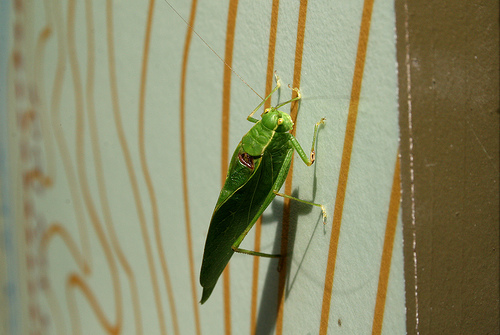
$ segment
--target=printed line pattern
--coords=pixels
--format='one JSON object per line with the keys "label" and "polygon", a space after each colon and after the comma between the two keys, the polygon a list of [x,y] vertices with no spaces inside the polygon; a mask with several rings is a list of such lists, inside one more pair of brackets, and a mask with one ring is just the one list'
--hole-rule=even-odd
{"label": "printed line pattern", "polygon": [[[295,55],[293,83],[293,87],[300,87],[303,49],[304,45],[305,32],[308,0],[301,0],[299,9],[298,18]],[[287,261],[282,261],[282,264],[279,275],[278,296],[278,307],[276,331],[277,335],[283,334],[285,288],[287,269]],[[289,248],[288,242],[290,219],[290,199],[285,198],[284,202],[282,226],[281,249],[280,254],[286,255]],[[285,194],[292,194],[292,189],[294,158],[292,160],[287,179],[285,183]],[[293,102],[290,111],[291,117],[296,126],[298,106],[298,102]],[[292,129],[292,134],[295,136],[297,126]],[[294,90],[291,98],[298,96]]]}
{"label": "printed line pattern", "polygon": [[[202,333],[199,299],[198,273],[196,267],[191,219],[192,201],[188,189],[186,94],[188,83],[188,68],[194,23],[198,13],[197,0],[192,0],[184,44],[180,77],[179,104],[180,158],[190,294],[189,300],[181,296],[174,290],[168,267],[165,240],[170,222],[160,220],[161,207],[153,174],[147,159],[148,76],[150,68],[155,0],[150,0],[144,7],[144,37],[138,69],[136,114],[137,118],[136,158],[134,148],[129,144],[135,139],[126,133],[123,94],[120,90],[120,68],[115,53],[121,52],[116,48],[117,36],[115,19],[117,4],[110,0],[105,1],[106,29],[102,35],[107,52],[104,56],[108,70],[106,77],[111,108],[103,111],[96,101],[97,68],[95,4],[90,0],[69,0],[63,4],[54,0],[44,0],[45,25],[37,33],[35,52],[29,50],[22,38],[15,39],[11,56],[11,72],[16,104],[12,104],[17,115],[19,129],[22,134],[19,146],[23,188],[23,213],[27,244],[37,245],[37,250],[30,250],[28,262],[41,264],[40,268],[32,269],[29,286],[41,287],[50,315],[35,314],[36,321],[29,330],[44,330],[46,319],[51,319],[57,333],[86,333],[82,310],[91,310],[95,322],[108,334],[120,334],[128,327],[140,335],[150,326],[145,323],[142,296],[145,289],[152,297],[152,306],[148,306],[148,312],[154,309],[159,334],[183,334],[183,320],[190,318],[198,335]],[[325,276],[319,333],[327,335],[338,244],[355,130],[374,0],[365,0],[362,14],[345,137]],[[109,113],[119,145],[116,154],[127,176],[126,182],[131,191],[129,206],[136,210],[137,241],[143,249],[149,283],[140,283],[120,237],[119,224],[112,206],[110,184],[105,169],[100,113]],[[384,240],[372,328],[372,334],[381,334],[400,199],[400,167],[398,158],[395,166]],[[67,188],[75,222],[51,219],[47,224],[33,201],[40,189],[49,192],[63,182]],[[230,154],[229,139],[232,70],[224,66],[221,119],[221,184],[225,181]],[[293,87],[300,87],[309,1],[301,0],[298,7],[293,76]],[[264,96],[268,95],[273,86],[280,0],[273,0],[270,10],[269,40]],[[288,260],[284,261],[276,278],[278,285],[277,295],[265,298],[276,303],[276,334],[283,334],[286,322],[285,299]],[[224,62],[232,67],[238,12],[238,0],[229,0],[227,11]],[[225,334],[231,334],[236,304],[231,302],[230,266],[223,273],[223,312],[221,316]],[[257,332],[257,315],[259,304],[259,274],[260,258],[254,256],[249,314],[251,335]],[[41,265],[51,261],[54,249],[65,250],[74,267],[62,274]],[[290,200],[285,198],[282,223],[281,254],[289,252]],[[16,2],[13,29],[19,36],[33,28],[27,20],[26,9]],[[110,290],[107,301],[95,287],[94,275],[106,274]],[[56,46],[55,66],[52,73],[45,73],[49,42]],[[178,311],[184,310],[180,302],[190,301],[192,316],[179,318]],[[255,250],[260,251],[261,223],[260,218],[255,228]],[[292,194],[293,160],[285,186],[285,194]],[[64,290],[57,291],[48,283],[55,277],[64,282]],[[61,126],[69,113],[74,119],[74,131]],[[294,102],[290,109],[296,132],[298,103]],[[83,35],[76,29],[79,15],[85,18],[85,30]],[[34,293],[30,299],[34,311],[39,305]],[[127,318],[125,311],[130,302],[133,318]],[[32,134],[42,133],[42,142]],[[28,68],[34,68],[34,75],[26,73]],[[70,109],[64,99],[70,95]],[[52,86],[44,85],[49,79]],[[263,108],[271,106],[269,100]],[[82,35],[86,42],[80,44]],[[63,172],[56,170],[61,165]],[[80,48],[84,48],[83,58]]]}
{"label": "printed line pattern", "polygon": [[189,26],[186,30],[186,36],[184,45],[180,88],[181,86],[180,99],[180,131],[181,153],[182,179],[183,196],[187,244],[190,274],[190,278],[192,301],[195,320],[196,331],[198,335],[201,334],[201,326],[199,312],[197,293],[197,277],[194,266],[194,261],[191,226],[190,213],[190,206],[188,188],[187,163],[186,158],[186,132],[185,119],[186,85],[187,67],[188,63],[190,46],[192,38],[192,29],[189,27],[194,27],[197,5],[197,0],[193,0],[191,6],[189,21]]}
{"label": "printed line pattern", "polygon": [[342,158],[333,218],[329,252],[325,277],[325,282],[322,307],[321,311],[320,334],[327,334],[328,328],[330,308],[334,275],[343,209],[345,197],[352,150],[356,124],[357,115],[367,49],[370,26],[374,0],[365,0],[363,8],[354,73],[348,117],[346,128]]}
{"label": "printed line pattern", "polygon": [[396,233],[396,228],[398,220],[398,215],[401,204],[401,189],[400,166],[400,159],[399,154],[397,155],[393,178],[393,181],[388,212],[387,219],[380,269],[374,316],[372,328],[372,334],[377,335],[381,334],[382,330],[386,299],[388,288],[389,277],[395,237]]}
{"label": "printed line pattern", "polygon": [[[279,0],[273,0],[272,7],[270,27],[268,53],[268,61],[266,75],[266,90],[264,96],[268,96],[273,89],[274,73],[274,63],[276,44],[276,39],[278,23],[279,4]],[[254,257],[253,263],[252,284],[251,306],[250,325],[250,334],[256,334],[257,313],[258,301],[258,281],[259,273],[260,257]],[[262,226],[262,217],[258,219],[255,225],[255,237],[254,250],[258,252],[260,251],[260,247]],[[271,107],[271,100],[267,100],[264,105],[264,109]]]}
{"label": "printed line pattern", "polygon": [[[27,130],[31,124],[40,125],[43,142],[36,136],[33,143],[45,145],[46,161],[41,160],[33,150],[36,166],[24,173],[25,192],[23,197],[28,200],[29,187],[41,188],[46,194],[58,183],[67,183],[76,221],[76,228],[72,230],[68,223],[55,221],[45,224],[44,213],[36,210],[31,201],[25,203],[25,207],[34,223],[40,227],[36,229],[40,243],[36,243],[30,238],[28,245],[40,245],[31,260],[32,264],[45,264],[50,261],[49,254],[55,241],[60,240],[77,267],[69,273],[49,272],[47,268],[31,269],[34,278],[33,287],[39,287],[46,299],[56,331],[61,334],[69,332],[62,318],[63,310],[69,313],[71,324],[70,333],[82,333],[82,325],[77,307],[83,297],[105,332],[111,334],[122,333],[125,321],[123,317],[124,295],[118,271],[123,270],[128,285],[132,308],[135,333],[142,334],[143,330],[139,290],[134,272],[121,246],[116,232],[108,199],[107,181],[104,175],[95,104],[95,64],[96,58],[94,8],[90,0],[80,2],[69,0],[65,5],[57,1],[45,0],[43,6],[46,23],[39,32],[34,55],[27,44],[13,52],[13,68],[33,68],[35,81],[25,83],[34,98],[33,108],[23,115],[21,126]],[[114,40],[113,3],[107,0],[105,15],[107,26],[104,36],[108,49],[109,87],[113,105],[112,111],[138,215],[151,276],[153,293],[160,333],[167,334],[162,301],[153,260],[153,246],[150,241],[145,211],[139,190],[139,183],[121,120],[116,68]],[[144,137],[139,137],[139,157],[150,199],[159,257],[163,272],[174,332],[179,333],[174,301],[161,243],[155,193],[146,162]],[[145,87],[154,1],[150,1],[146,21],[145,48],[142,66],[141,96],[139,132],[143,131]],[[103,308],[102,296],[91,287],[90,282],[94,273],[101,273],[109,271],[111,283],[112,308]],[[15,6],[20,12],[24,12],[14,24],[13,32],[27,36],[32,32],[33,26],[27,18],[30,13],[34,13],[33,4],[18,1]],[[86,41],[85,78],[81,72],[82,67],[77,51],[76,16],[82,4]],[[64,107],[65,116],[73,112],[76,126],[73,133],[62,127],[61,112],[64,88],[73,91],[73,108]],[[62,308],[49,281],[53,275],[66,277],[66,308]],[[46,45],[55,38],[57,49],[54,72],[46,74],[43,70],[48,60]],[[86,155],[85,143],[91,143],[92,161],[98,198],[91,191]],[[97,268],[93,264],[91,256],[95,249],[98,244],[102,249],[105,266]],[[56,154],[51,139],[53,133],[65,175],[58,174],[55,166]],[[41,316],[38,325],[48,327],[48,317],[41,311],[34,314]],[[44,90],[46,79],[52,79],[53,84],[48,95]],[[92,251],[89,230],[98,238]],[[33,321],[30,330],[43,332]],[[73,149],[67,138],[73,136],[75,140]],[[74,239],[70,230],[77,233],[78,238]],[[19,95],[15,98],[20,102],[23,97]],[[50,114],[44,111],[49,104]],[[30,161],[20,163],[27,166]]]}

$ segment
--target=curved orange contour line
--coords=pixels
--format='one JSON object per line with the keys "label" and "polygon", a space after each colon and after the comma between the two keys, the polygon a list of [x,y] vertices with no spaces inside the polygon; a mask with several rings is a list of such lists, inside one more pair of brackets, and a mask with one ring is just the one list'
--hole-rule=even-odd
{"label": "curved orange contour line", "polygon": [[[72,239],[68,232],[58,223],[53,223],[44,232],[41,238],[39,247],[41,258],[45,260],[48,246],[53,237],[60,236],[66,246],[75,260],[79,267],[85,275],[90,275],[90,267],[79,253],[75,246],[76,244]],[[61,309],[53,292],[50,287],[45,291],[45,295],[52,313],[56,319],[56,327],[63,330],[58,333],[64,334],[65,327],[63,321]]]}
{"label": "curved orange contour line", "polygon": [[[103,311],[94,295],[83,279],[77,274],[73,274],[75,273],[69,275],[68,279],[66,284],[68,289],[74,287],[78,287],[86,298],[90,305],[92,309],[95,313],[99,321],[105,330],[110,334],[119,334],[121,330],[121,326],[117,324],[116,326],[111,324],[106,318]],[[76,303],[74,304],[69,304],[76,308]],[[71,307],[69,310],[72,311]]]}
{"label": "curved orange contour line", "polygon": [[147,261],[152,283],[152,287],[156,308],[160,330],[160,334],[166,334],[166,326],[164,318],[163,308],[153,256],[152,248],[147,227],[145,214],[140,195],[139,187],[126,137],[123,127],[120,110],[115,58],[113,19],[113,6],[111,0],[106,0],[106,36],[108,51],[108,65],[110,85],[110,91],[112,106],[112,110],[119,141],[123,154],[127,171],[129,177],[136,208],[139,219],[142,236],[145,248]]}
{"label": "curved orange contour line", "polygon": [[123,309],[121,287],[118,271],[111,249],[93,201],[91,193],[88,186],[86,170],[84,131],[84,107],[83,88],[80,76],[78,58],[76,53],[75,30],[75,26],[76,0],[70,0],[68,4],[67,13],[67,25],[68,55],[73,85],[76,115],[76,131],[75,138],[77,169],[78,180],[83,198],[89,217],[105,256],[107,262],[109,266],[109,271],[111,276],[114,299],[116,329],[121,329],[123,322]]}
{"label": "curved orange contour line", "polygon": [[61,224],[56,222],[50,225],[43,233],[41,238],[39,247],[42,258],[46,258],[45,257],[49,243],[55,236],[60,236],[66,246],[70,252],[80,269],[85,275],[89,275],[91,272],[90,266],[80,252],[76,249],[76,243],[71,236]]}
{"label": "curved orange contour line", "polygon": [[52,90],[51,103],[51,125],[60,154],[67,180],[71,198],[73,201],[78,230],[81,243],[82,249],[89,252],[82,254],[85,259],[85,263],[88,265],[89,275],[92,268],[92,256],[89,238],[86,228],[81,200],[77,191],[76,178],[74,168],[70,159],[70,152],[64,134],[60,125],[59,115],[63,84],[65,75],[66,59],[66,45],[62,30],[62,24],[61,20],[62,16],[61,10],[58,2],[54,2],[53,12],[54,14],[54,25],[57,38],[57,49],[58,51],[56,73]]}
{"label": "curved orange contour line", "polygon": [[87,49],[87,65],[86,96],[87,112],[89,127],[89,132],[94,160],[95,173],[97,181],[97,187],[105,224],[109,234],[112,249],[115,251],[119,263],[122,267],[129,282],[129,287],[132,300],[133,311],[136,334],[142,334],[142,324],[139,297],[137,286],[133,271],[125,256],[118,240],[113,221],[106,191],[106,180],[103,175],[102,160],[99,146],[100,142],[98,133],[94,102],[95,48],[94,36],[95,26],[93,16],[92,1],[85,1],[86,19]]}
{"label": "curved orange contour line", "polygon": [[167,265],[161,236],[158,207],[153,182],[150,175],[146,157],[145,138],[145,111],[146,89],[149,50],[151,36],[153,17],[153,12],[155,0],[150,0],[148,8],[142,61],[140,82],[139,95],[138,118],[138,136],[139,158],[148,193],[150,200],[153,219],[154,233],[157,246],[157,250],[163,275],[165,281],[165,285],[170,306],[170,311],[172,319],[174,334],[178,335],[179,331],[178,320],[173,290]]}
{"label": "curved orange contour line", "polygon": [[187,244],[189,265],[192,304],[194,312],[196,334],[201,335],[201,329],[197,293],[197,289],[194,265],[194,257],[193,253],[192,240],[188,186],[187,165],[186,159],[185,110],[187,68],[193,29],[196,16],[197,4],[197,0],[193,0],[191,4],[189,23],[184,44],[183,53],[181,73],[180,94],[180,108],[179,112],[180,126],[181,161],[182,177],[183,201],[184,205],[185,223]]}

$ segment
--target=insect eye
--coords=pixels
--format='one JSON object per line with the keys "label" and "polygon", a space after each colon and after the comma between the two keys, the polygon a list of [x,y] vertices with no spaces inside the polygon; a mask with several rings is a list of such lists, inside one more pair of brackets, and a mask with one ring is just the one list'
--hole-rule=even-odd
{"label": "insect eye", "polygon": [[277,122],[278,124],[279,125],[280,125],[285,121],[281,118],[279,118]]}

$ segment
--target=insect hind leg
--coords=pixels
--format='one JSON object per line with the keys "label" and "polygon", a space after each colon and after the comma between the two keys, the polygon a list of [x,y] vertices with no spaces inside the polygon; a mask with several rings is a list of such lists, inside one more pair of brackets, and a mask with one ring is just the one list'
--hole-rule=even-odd
{"label": "insect hind leg", "polygon": [[279,254],[270,254],[254,251],[249,250],[240,248],[234,245],[232,246],[232,250],[236,252],[250,255],[255,256],[265,257],[270,258],[279,258],[282,256]]}
{"label": "insect hind leg", "polygon": [[311,202],[296,198],[292,196],[281,193],[280,193],[277,191],[272,191],[277,195],[286,198],[303,203],[314,206],[318,207],[321,209],[323,218],[323,224],[326,224],[327,222],[327,215],[325,207],[321,204],[319,204]]}

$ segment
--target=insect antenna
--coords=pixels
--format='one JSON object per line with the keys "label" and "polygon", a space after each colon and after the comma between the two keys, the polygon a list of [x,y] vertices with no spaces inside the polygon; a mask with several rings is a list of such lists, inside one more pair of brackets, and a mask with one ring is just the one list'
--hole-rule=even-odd
{"label": "insect antenna", "polygon": [[225,60],[207,43],[196,31],[177,11],[167,0],[164,0],[171,9],[177,14],[196,35],[226,66],[248,87],[260,98],[263,100],[265,99],[255,91],[235,70],[234,72],[233,68],[228,64],[227,64]]}

